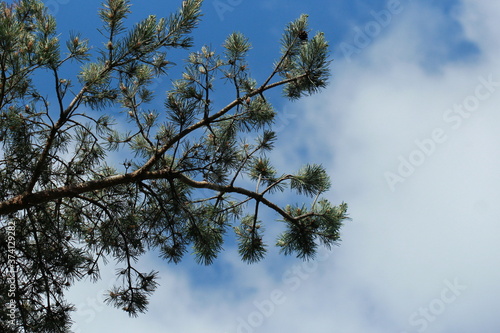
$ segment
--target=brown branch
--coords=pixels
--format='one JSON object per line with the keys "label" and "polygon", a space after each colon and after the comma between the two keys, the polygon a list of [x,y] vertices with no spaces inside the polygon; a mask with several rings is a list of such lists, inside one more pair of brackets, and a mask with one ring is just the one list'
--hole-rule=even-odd
{"label": "brown branch", "polygon": [[212,190],[223,193],[235,193],[243,195],[261,202],[278,213],[287,220],[296,221],[306,216],[293,217],[278,206],[264,197],[263,194],[255,192],[239,187],[235,187],[231,185],[223,185],[212,183],[205,181],[197,181],[190,178],[181,173],[164,170],[144,172],[135,172],[107,177],[100,180],[93,180],[74,185],[65,186],[54,189],[42,191],[34,193],[25,193],[0,203],[0,215],[5,215],[40,204],[42,204],[63,198],[78,197],[80,194],[104,189],[124,184],[128,184],[149,179],[177,179],[183,183],[194,188],[203,188]]}
{"label": "brown branch", "polygon": [[286,219],[294,221],[299,219],[299,217],[294,217],[290,215],[278,206],[272,202],[266,199],[262,194],[248,190],[244,188],[231,186],[226,186],[212,183],[205,181],[198,181],[191,179],[181,173],[177,173],[172,175],[178,179],[185,184],[195,188],[203,188],[225,193],[236,193],[241,194],[261,202],[267,206],[274,210]]}
{"label": "brown branch", "polygon": [[237,98],[219,111],[211,116],[204,118],[177,134],[167,143],[157,150],[156,154],[151,157],[142,167],[137,170],[138,173],[143,173],[150,169],[162,155],[183,138],[197,129],[207,125],[213,122],[231,110],[231,109],[240,104],[248,98],[263,93],[263,92],[281,85],[296,81],[308,75],[303,73],[302,75],[295,77],[279,81],[269,85],[260,87],[242,97]]}
{"label": "brown branch", "polygon": [[59,119],[56,123],[52,128],[48,137],[44,148],[37,162],[35,169],[31,178],[25,191],[26,194],[30,194],[33,190],[42,172],[51,148],[54,141],[60,129],[66,122],[70,114],[78,103],[79,103],[85,92],[87,91],[88,87],[86,84],[74,98],[69,105],[65,110],[61,110],[61,114]]}

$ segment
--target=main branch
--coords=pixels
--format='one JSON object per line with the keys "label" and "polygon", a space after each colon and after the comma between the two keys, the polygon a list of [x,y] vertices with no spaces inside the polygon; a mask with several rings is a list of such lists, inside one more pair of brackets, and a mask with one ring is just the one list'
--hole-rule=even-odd
{"label": "main branch", "polygon": [[77,197],[82,194],[125,184],[134,183],[145,180],[162,179],[176,179],[191,187],[208,189],[223,193],[237,193],[259,201],[274,210],[284,218],[291,221],[299,220],[310,215],[309,213],[303,216],[293,217],[278,206],[264,197],[263,194],[245,189],[241,187],[237,187],[230,185],[222,185],[204,181],[196,181],[179,172],[173,172],[164,169],[164,170],[135,172],[107,177],[100,180],[94,180],[80,183],[75,185],[65,186],[54,189],[31,193],[25,193],[17,196],[11,199],[0,203],[0,215],[7,215],[36,205],[43,204],[63,198]]}

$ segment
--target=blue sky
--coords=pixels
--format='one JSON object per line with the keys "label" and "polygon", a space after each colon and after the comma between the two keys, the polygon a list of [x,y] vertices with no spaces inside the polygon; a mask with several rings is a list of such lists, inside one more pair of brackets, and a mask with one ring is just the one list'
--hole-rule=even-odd
{"label": "blue sky", "polygon": [[[320,94],[292,103],[280,98],[279,91],[270,95],[278,113],[279,142],[271,157],[280,171],[291,172],[307,162],[322,163],[332,176],[333,188],[326,196],[335,203],[348,202],[352,219],[343,229],[341,246],[320,254],[317,261],[307,263],[281,256],[273,248],[263,262],[249,266],[240,262],[231,241],[213,266],[197,266],[188,255],[181,265],[168,265],[152,255],[144,257],[140,264],[145,270],[156,269],[161,273],[160,287],[152,298],[149,313],[130,320],[125,313],[102,304],[102,292],[114,282],[113,268],[103,272],[103,280],[96,284],[82,283],[72,289],[69,296],[79,309],[74,315],[76,332],[118,331],[228,333],[308,332],[331,333],[440,333],[499,332],[500,319],[497,315],[500,269],[498,263],[500,222],[499,191],[500,140],[498,104],[500,100],[499,43],[497,36],[500,5],[494,2],[460,1],[357,1],[206,0],[203,7],[205,15],[195,35],[197,48],[206,43],[218,50],[227,35],[234,30],[244,32],[253,44],[249,61],[257,80],[265,78],[278,54],[278,43],[284,24],[307,12],[312,31],[324,31],[331,44],[333,59],[331,85]],[[97,11],[100,1],[48,0],[48,4],[58,20],[60,32],[79,31],[94,43],[99,43]],[[131,23],[150,14],[167,15],[182,1],[156,1],[134,1]],[[281,226],[268,213],[266,227],[270,245]],[[173,50],[171,59],[180,64],[187,53]],[[298,198],[284,195],[275,200],[296,202]]]}

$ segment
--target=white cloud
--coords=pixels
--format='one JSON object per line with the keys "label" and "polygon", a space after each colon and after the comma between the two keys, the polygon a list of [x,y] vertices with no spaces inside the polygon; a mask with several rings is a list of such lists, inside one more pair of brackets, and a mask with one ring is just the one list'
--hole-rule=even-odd
{"label": "white cloud", "polygon": [[[377,321],[384,332],[397,331],[455,332],[460,323],[468,327],[483,327],[491,332],[498,324],[496,317],[488,314],[494,302],[490,295],[500,291],[496,283],[500,269],[496,262],[500,251],[496,236],[500,231],[500,212],[497,206],[500,184],[497,170],[500,165],[498,124],[500,119],[496,106],[500,100],[500,88],[497,83],[489,97],[480,99],[477,108],[472,102],[479,85],[490,76],[495,83],[500,82],[495,56],[498,45],[493,39],[499,7],[469,2],[458,14],[467,36],[480,45],[484,55],[478,62],[447,63],[435,74],[420,66],[425,45],[419,41],[427,39],[432,43],[432,30],[417,27],[439,26],[440,14],[416,16],[415,12],[424,11],[428,14],[430,9],[415,6],[393,22],[387,35],[382,36],[350,63],[341,61],[334,64],[335,80],[328,93],[308,102],[308,120],[300,137],[308,137],[306,142],[321,142],[319,148],[334,152],[331,170],[336,188],[333,195],[349,202],[353,221],[344,228],[342,245],[335,255],[341,264],[333,268],[320,284],[325,289],[329,280],[334,284],[328,292],[322,291],[322,299],[336,299],[328,302],[333,307],[344,302],[351,305],[360,289],[371,297],[357,299],[354,308],[347,307],[340,310],[346,322],[333,317],[328,321],[332,326],[336,324],[339,332],[377,332]],[[419,164],[411,174],[391,190],[384,178],[386,172],[396,173],[400,163],[399,156],[408,159],[417,149],[423,152],[413,156]],[[455,282],[466,287],[454,301],[441,310],[439,298],[447,282]],[[360,314],[354,309],[367,307],[370,301],[376,316],[365,322],[366,327],[351,329],[352,322],[369,318],[369,313]],[[465,104],[464,115],[455,124],[443,116],[456,105]],[[447,139],[440,143],[428,144],[435,128]],[[429,156],[416,143],[427,139]],[[419,312],[421,307],[431,307],[429,319]],[[339,297],[338,288],[352,290],[349,294]],[[316,158],[321,159],[321,152],[316,150]]]}
{"label": "white cloud", "polygon": [[[130,321],[119,311],[106,309],[91,324],[97,332],[108,326],[123,332],[143,331],[152,332],[303,332],[382,333],[421,332],[451,333],[479,331],[492,333],[500,324],[496,314],[499,275],[500,193],[500,130],[500,115],[496,107],[500,101],[500,86],[480,102],[475,110],[457,126],[443,118],[447,111],[475,94],[481,78],[500,82],[498,55],[500,43],[495,35],[499,28],[497,21],[500,5],[490,2],[465,1],[454,14],[463,27],[465,36],[478,44],[483,53],[476,61],[444,63],[435,73],[421,66],[427,45],[421,41],[435,42],[432,30],[418,27],[439,27],[442,16],[431,8],[415,4],[393,19],[390,26],[351,62],[341,58],[333,63],[334,79],[327,92],[291,107],[297,118],[289,120],[295,132],[281,131],[278,159],[283,159],[293,169],[304,162],[304,155],[293,150],[299,147],[307,150],[308,159],[325,164],[331,172],[334,185],[331,195],[333,202],[348,201],[352,219],[343,230],[343,242],[326,259],[315,264],[293,263],[281,273],[268,274],[273,265],[272,261],[249,267],[241,264],[233,253],[220,259],[235,271],[228,289],[200,290],[191,285],[185,273],[175,267],[162,269],[161,287],[153,298],[150,313]],[[416,142],[430,139],[437,128],[447,139],[435,145],[411,174],[391,189],[385,178],[386,171],[397,174],[401,156],[406,159],[415,151],[422,150]],[[242,297],[231,297],[231,288],[256,289]]]}

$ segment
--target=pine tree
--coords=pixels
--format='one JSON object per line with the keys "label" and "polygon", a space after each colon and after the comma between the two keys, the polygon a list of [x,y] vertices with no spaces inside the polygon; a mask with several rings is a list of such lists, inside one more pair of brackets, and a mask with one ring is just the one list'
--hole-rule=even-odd
{"label": "pine tree", "polygon": [[[292,254],[305,259],[313,258],[319,244],[329,247],[339,242],[339,231],[346,216],[347,204],[335,206],[320,197],[331,185],[322,165],[310,164],[293,173],[279,174],[266,154],[273,149],[277,135],[271,130],[276,113],[265,95],[268,90],[282,86],[285,97],[294,100],[315,93],[326,86],[329,75],[328,44],[322,32],[311,36],[306,14],[288,24],[282,37],[280,55],[267,79],[260,84],[252,78],[246,58],[251,46],[249,40],[239,32],[228,35],[220,54],[208,47],[189,53],[182,77],[173,82],[160,110],[154,110],[154,80],[165,75],[175,64],[167,57],[167,50],[192,48],[192,32],[200,20],[202,0],[184,0],[178,12],[164,19],[151,15],[130,28],[126,24],[131,5],[128,0],[106,0],[98,12],[103,24],[100,31],[106,40],[102,47],[90,48],[88,40],[75,33],[61,46],[54,20],[40,0],[19,0],[11,4],[0,2],[0,260],[0,332],[68,332],[71,325],[70,313],[75,308],[64,299],[64,291],[82,278],[99,279],[99,262],[115,261],[120,283],[109,292],[108,302],[135,316],[147,309],[148,299],[157,286],[157,271],[141,272],[134,265],[145,252],[156,249],[167,262],[178,263],[190,249],[200,264],[211,264],[221,250],[224,239],[234,233],[242,260],[251,264],[263,258],[268,247],[263,240],[263,222],[258,218],[263,206],[275,212],[285,229],[276,244],[285,255]],[[270,195],[287,189],[310,198],[312,204],[279,206],[270,199]],[[215,108],[214,93],[221,86],[234,92],[225,94],[228,101],[223,108]],[[77,64],[81,69],[77,78],[64,77],[65,69]],[[51,88],[40,82],[39,75],[52,77]],[[124,158],[116,165],[108,157],[111,152]],[[241,186],[253,182],[251,189]]]}

